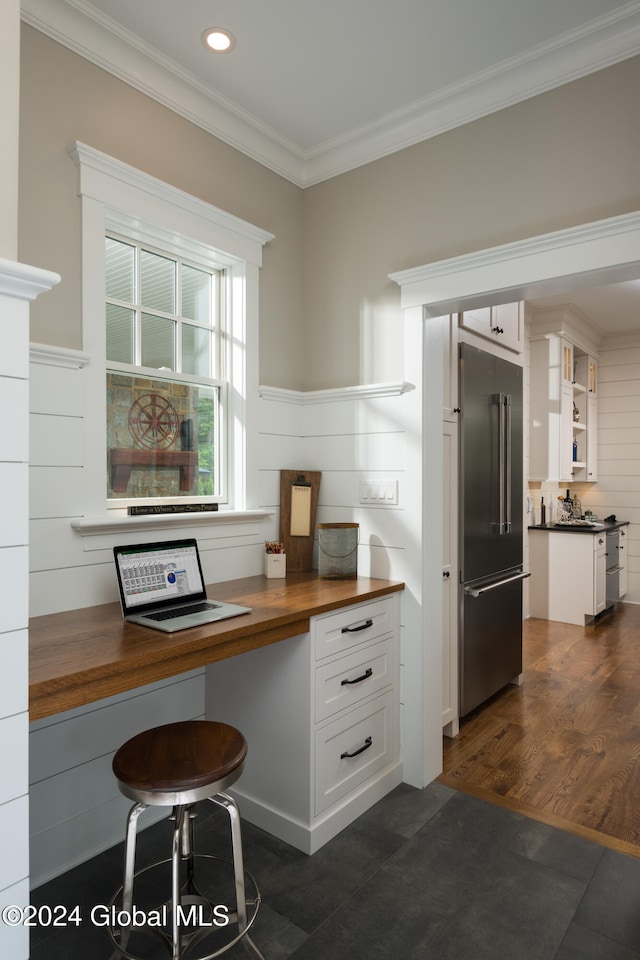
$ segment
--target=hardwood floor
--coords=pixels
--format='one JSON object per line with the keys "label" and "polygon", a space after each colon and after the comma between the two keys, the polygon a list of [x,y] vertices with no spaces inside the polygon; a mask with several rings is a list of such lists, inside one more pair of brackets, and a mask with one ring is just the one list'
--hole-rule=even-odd
{"label": "hardwood floor", "polygon": [[445,740],[442,783],[599,842],[614,849],[640,857],[640,606],[620,603],[595,624],[584,628],[566,624],[533,619],[524,622],[524,679],[521,687],[510,686],[463,720],[458,738]]}

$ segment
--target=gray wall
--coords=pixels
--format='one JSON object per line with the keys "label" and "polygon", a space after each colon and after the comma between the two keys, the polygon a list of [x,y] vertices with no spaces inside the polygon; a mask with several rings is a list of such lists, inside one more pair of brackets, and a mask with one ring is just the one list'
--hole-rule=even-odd
{"label": "gray wall", "polygon": [[275,233],[275,240],[265,248],[261,285],[260,381],[271,385],[312,389],[402,378],[402,339],[398,289],[386,278],[389,272],[640,208],[637,158],[640,154],[640,125],[636,122],[640,58],[629,60],[303,191],[29,27],[23,26],[20,179],[20,259],[61,272],[63,284],[33,309],[32,340],[81,348],[79,203],[75,196],[75,170],[65,151],[76,138]]}
{"label": "gray wall", "polygon": [[80,202],[76,195],[76,168],[66,152],[76,139],[275,234],[275,239],[264,248],[261,281],[261,313],[263,324],[260,346],[260,370],[264,381],[276,386],[302,387],[302,302],[301,298],[302,190],[31,28],[23,24],[21,55],[22,72],[20,146],[19,259],[59,272],[63,282],[43,303],[33,305],[31,325],[31,341],[82,350],[80,266]]}
{"label": "gray wall", "polygon": [[[305,386],[310,389],[374,380],[392,380],[402,377],[398,289],[387,278],[388,273],[504,243],[640,209],[640,181],[636,164],[640,148],[640,126],[637,122],[637,93],[640,86],[640,58],[625,62],[305,190],[304,201],[305,247],[304,270],[305,348]],[[374,377],[361,363],[373,353]],[[366,343],[371,332],[384,349]]]}

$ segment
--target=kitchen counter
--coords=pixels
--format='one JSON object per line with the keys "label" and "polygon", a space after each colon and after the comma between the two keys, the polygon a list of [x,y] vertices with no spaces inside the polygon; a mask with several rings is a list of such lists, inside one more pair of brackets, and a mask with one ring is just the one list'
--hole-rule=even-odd
{"label": "kitchen counter", "polygon": [[584,533],[593,535],[602,532],[607,533],[629,525],[630,521],[621,521],[617,520],[614,522],[599,522],[591,526],[577,524],[577,525],[562,523],[550,523],[534,525],[529,525],[528,529],[550,532]]}
{"label": "kitchen counter", "polygon": [[259,648],[308,632],[311,617],[402,590],[405,586],[400,582],[360,577],[354,580],[320,580],[315,573],[294,573],[282,579],[270,579],[260,576],[206,586],[208,597],[251,607],[252,613],[170,634],[123,621],[119,602],[33,618],[30,622],[29,710],[32,721]]}
{"label": "kitchen counter", "polygon": [[529,592],[531,616],[583,626],[605,611],[626,593],[625,529],[630,521],[601,522],[598,526],[574,526],[570,524],[548,524],[529,527],[529,557],[531,576]]}

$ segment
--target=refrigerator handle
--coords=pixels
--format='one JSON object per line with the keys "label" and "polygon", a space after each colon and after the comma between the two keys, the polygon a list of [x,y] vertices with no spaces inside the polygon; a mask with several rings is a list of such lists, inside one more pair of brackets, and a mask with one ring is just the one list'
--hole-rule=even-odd
{"label": "refrigerator handle", "polygon": [[464,593],[474,598],[477,598],[490,591],[510,583],[526,579],[532,575],[528,572],[522,572],[508,578],[490,584],[484,587],[475,588],[470,586],[464,587]]}
{"label": "refrigerator handle", "polygon": [[504,396],[505,420],[505,437],[504,441],[505,457],[505,506],[504,525],[503,532],[507,533],[511,533],[512,515],[512,495],[511,472],[511,460],[512,450],[511,446],[512,434],[512,399],[510,395]]}
{"label": "refrigerator handle", "polygon": [[493,400],[498,406],[498,521],[496,525],[498,535],[511,533],[512,518],[511,484],[512,424],[511,396],[500,393],[493,396]]}
{"label": "refrigerator handle", "polygon": [[498,489],[498,522],[493,525],[499,536],[507,532],[507,513],[510,521],[510,502],[508,505],[506,499],[509,495],[509,486],[507,482],[507,472],[510,468],[507,444],[507,431],[505,393],[493,394],[492,402],[498,406],[498,460],[497,467]]}

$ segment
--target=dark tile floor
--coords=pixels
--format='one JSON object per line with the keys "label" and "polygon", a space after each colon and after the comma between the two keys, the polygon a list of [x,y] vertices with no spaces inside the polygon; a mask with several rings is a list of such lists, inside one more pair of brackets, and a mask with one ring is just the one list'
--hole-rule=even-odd
{"label": "dark tile floor", "polygon": [[[633,960],[640,957],[640,861],[434,783],[422,791],[402,785],[310,858],[249,824],[244,824],[245,865],[259,881],[263,902],[251,934],[266,960],[522,960]],[[32,931],[31,960],[108,960],[114,953],[104,930],[90,921],[93,906],[107,903],[120,880],[122,849],[117,847],[32,892],[33,905],[79,905],[80,925],[60,929],[42,928]],[[211,845],[225,854],[224,815],[208,802],[200,806],[196,832],[198,849]],[[161,823],[142,832],[139,855],[149,863],[168,854],[168,824]],[[230,960],[250,956],[239,944],[225,955]],[[169,955],[165,950],[147,954],[151,958]]]}

